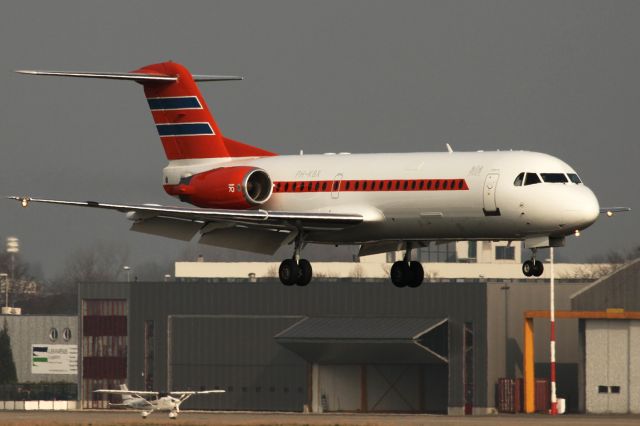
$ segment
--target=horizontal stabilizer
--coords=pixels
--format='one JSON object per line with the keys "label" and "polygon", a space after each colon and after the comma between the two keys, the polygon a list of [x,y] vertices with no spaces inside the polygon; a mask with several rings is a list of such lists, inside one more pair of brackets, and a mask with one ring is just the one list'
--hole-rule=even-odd
{"label": "horizontal stabilizer", "polygon": [[[176,76],[163,74],[141,73],[129,72],[131,73],[97,72],[58,71],[39,70],[16,70],[16,73],[32,75],[58,76],[71,77],[109,79],[122,80],[130,80],[138,82],[175,82],[179,78]],[[196,82],[217,81],[222,81],[243,80],[243,77],[238,76],[218,75],[194,75],[193,78]]]}
{"label": "horizontal stabilizer", "polygon": [[156,74],[130,73],[95,72],[56,71],[36,70],[16,70],[17,73],[33,75],[58,76],[70,77],[93,78],[125,80],[131,80],[139,82],[150,81],[161,81],[173,82],[177,80],[177,76],[172,76]]}

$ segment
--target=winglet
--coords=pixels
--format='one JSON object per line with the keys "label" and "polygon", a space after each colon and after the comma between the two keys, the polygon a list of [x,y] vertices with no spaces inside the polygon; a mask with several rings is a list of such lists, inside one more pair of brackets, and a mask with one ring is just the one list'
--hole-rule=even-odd
{"label": "winglet", "polygon": [[622,212],[627,212],[631,211],[631,208],[627,207],[604,207],[600,208],[600,214],[605,214],[609,217],[612,217],[615,213]]}
{"label": "winglet", "polygon": [[12,199],[17,200],[21,202],[22,207],[26,208],[31,200],[31,198],[27,196],[9,196],[5,197],[8,199]]}

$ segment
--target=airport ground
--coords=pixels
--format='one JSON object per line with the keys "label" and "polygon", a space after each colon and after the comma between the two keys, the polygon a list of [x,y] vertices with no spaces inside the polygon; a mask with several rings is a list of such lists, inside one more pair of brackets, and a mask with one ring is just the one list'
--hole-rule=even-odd
{"label": "airport ground", "polygon": [[455,416],[395,414],[320,414],[245,412],[182,412],[177,420],[171,420],[166,417],[166,413],[154,413],[146,419],[142,419],[136,412],[83,410],[68,412],[38,412],[12,411],[0,412],[0,423],[5,426],[20,425],[32,425],[36,426],[53,425],[126,425],[143,424],[148,426],[169,424],[185,426],[189,425],[268,426],[304,426],[308,425],[333,426],[339,425],[343,426],[424,425],[464,425],[485,426],[518,424],[527,425],[549,424],[558,425],[640,425],[640,416],[624,415],[617,416],[585,415],[564,415],[553,417],[546,415],[504,415],[459,417]]}

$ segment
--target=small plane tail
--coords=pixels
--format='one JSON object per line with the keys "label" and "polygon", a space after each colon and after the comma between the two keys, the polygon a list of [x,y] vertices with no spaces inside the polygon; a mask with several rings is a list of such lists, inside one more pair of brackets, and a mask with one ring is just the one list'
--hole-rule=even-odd
{"label": "small plane tail", "polygon": [[171,160],[210,158],[271,156],[275,154],[268,151],[238,142],[223,136],[196,83],[198,81],[218,81],[239,80],[243,78],[235,76],[192,75],[186,67],[174,62],[164,62],[145,66],[130,73],[20,70],[16,72],[24,74],[109,79],[134,81],[142,84],[147,101],[167,158]]}
{"label": "small plane tail", "polygon": [[[123,404],[128,400],[132,399],[132,396],[129,394],[122,394],[121,396]],[[120,384],[120,390],[124,391],[128,391],[128,388],[126,384]]]}

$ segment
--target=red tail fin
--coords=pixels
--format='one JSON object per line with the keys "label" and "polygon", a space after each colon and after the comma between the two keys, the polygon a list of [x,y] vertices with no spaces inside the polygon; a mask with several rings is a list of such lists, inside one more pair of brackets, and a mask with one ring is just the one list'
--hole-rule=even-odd
{"label": "red tail fin", "polygon": [[249,156],[263,156],[276,155],[270,152],[233,141],[224,138],[190,72],[182,65],[172,62],[166,62],[146,66],[132,73],[153,74],[169,76],[176,76],[178,80],[169,82],[148,80],[139,81],[144,87],[144,91],[168,160],[199,158],[211,158]]}

